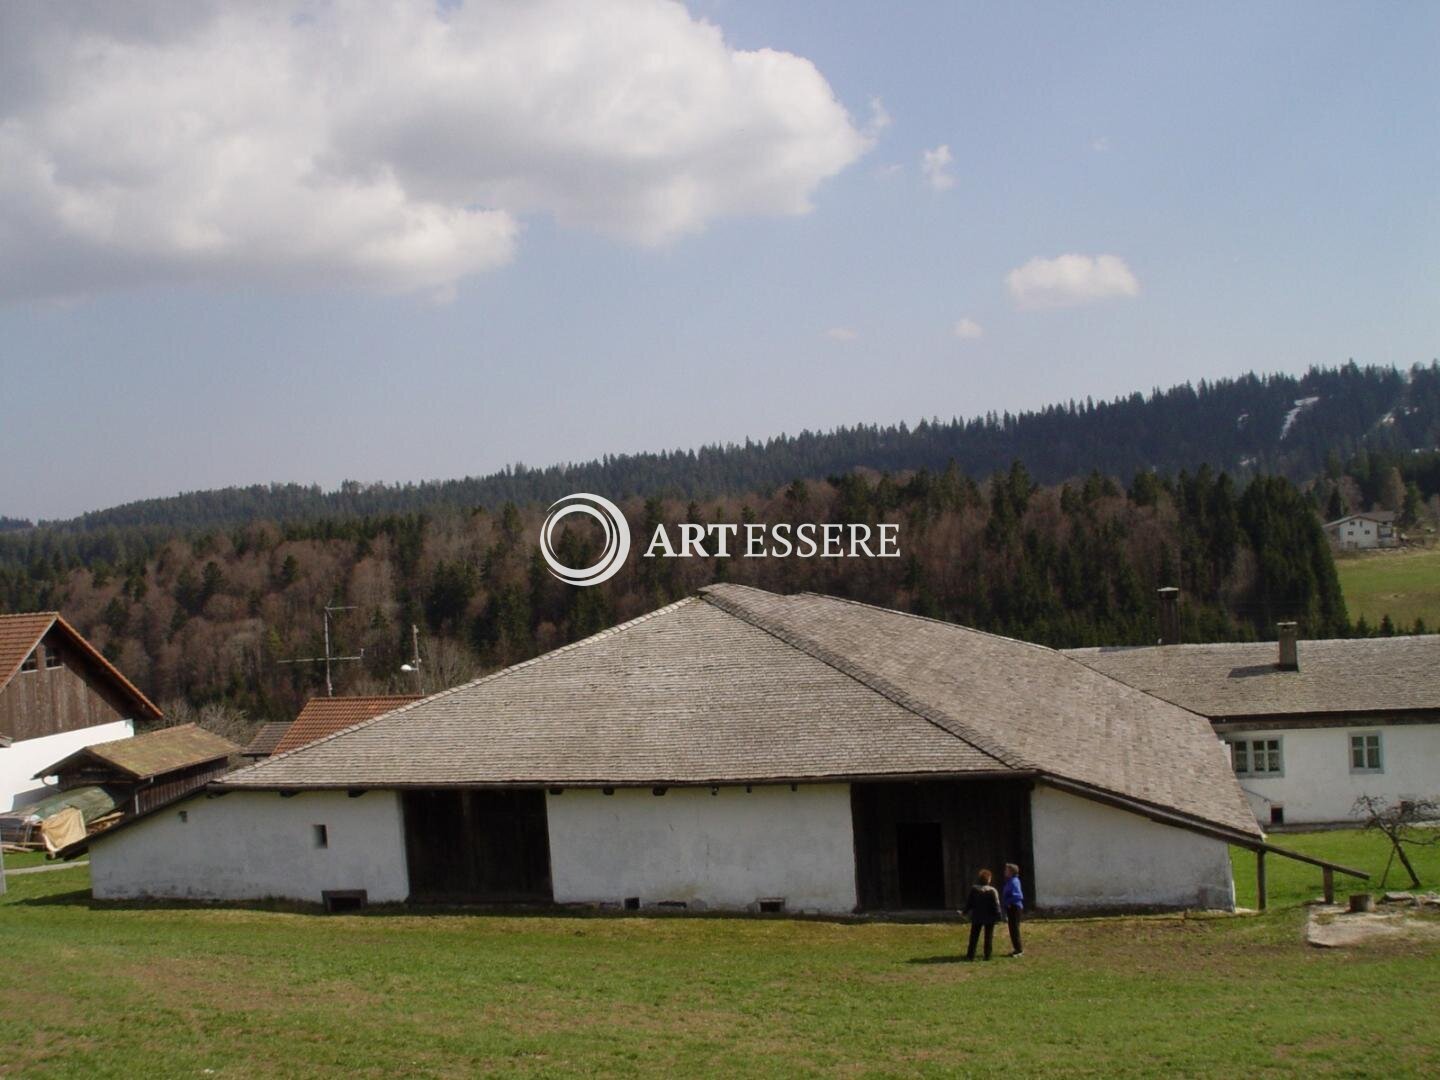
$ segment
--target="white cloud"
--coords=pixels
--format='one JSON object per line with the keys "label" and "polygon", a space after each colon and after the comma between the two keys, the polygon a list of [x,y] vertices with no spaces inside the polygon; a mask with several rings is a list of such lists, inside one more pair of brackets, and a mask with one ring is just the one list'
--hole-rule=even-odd
{"label": "white cloud", "polygon": [[824,335],[832,341],[844,343],[856,340],[859,336],[857,331],[850,327],[839,326],[828,329]]}
{"label": "white cloud", "polygon": [[864,128],[864,133],[868,140],[874,141],[886,129],[891,126],[893,119],[885,107],[881,98],[873,95],[870,100],[870,116]]}
{"label": "white cloud", "polygon": [[949,170],[953,157],[948,145],[943,144],[932,150],[923,150],[921,158],[921,166],[922,174],[931,188],[937,191],[947,190],[955,186],[956,180]]}
{"label": "white cloud", "polygon": [[542,215],[646,245],[667,243],[729,216],[805,214],[817,185],[859,159],[889,118],[877,99],[865,130],[858,129],[812,62],[786,52],[731,49],[718,29],[671,0],[532,0],[522,3],[476,0],[440,11],[432,0],[269,0],[240,4],[206,0],[151,0],[143,4],[84,3],[0,5],[0,298],[77,295],[152,281],[353,285],[442,295],[468,274],[495,268],[512,259],[527,215]]}
{"label": "white cloud", "polygon": [[1006,278],[1007,287],[1017,306],[1023,309],[1070,307],[1113,298],[1131,298],[1138,295],[1140,288],[1138,279],[1122,259],[1114,255],[1097,255],[1065,254],[1049,259],[1038,257],[1011,271]]}
{"label": "white cloud", "polygon": [[972,340],[982,338],[984,333],[983,327],[974,320],[968,317],[961,319],[954,324],[953,331],[955,337],[964,340]]}
{"label": "white cloud", "polygon": [[1093,152],[1100,153],[1108,152],[1111,148],[1111,139],[1107,136],[1100,136],[1091,140],[1090,147]]}

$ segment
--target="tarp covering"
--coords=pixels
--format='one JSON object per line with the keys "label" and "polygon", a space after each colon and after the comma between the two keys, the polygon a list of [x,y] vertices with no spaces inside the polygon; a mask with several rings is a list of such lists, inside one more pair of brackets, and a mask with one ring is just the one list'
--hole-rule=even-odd
{"label": "tarp covering", "polygon": [[120,809],[123,796],[119,796],[113,789],[99,786],[84,786],[57,793],[18,809],[15,814],[31,820],[43,821],[69,808],[75,808],[80,812],[86,824]]}
{"label": "tarp covering", "polygon": [[74,843],[84,840],[86,835],[85,820],[80,810],[74,807],[68,807],[46,818],[41,827],[41,835],[47,851],[53,854]]}

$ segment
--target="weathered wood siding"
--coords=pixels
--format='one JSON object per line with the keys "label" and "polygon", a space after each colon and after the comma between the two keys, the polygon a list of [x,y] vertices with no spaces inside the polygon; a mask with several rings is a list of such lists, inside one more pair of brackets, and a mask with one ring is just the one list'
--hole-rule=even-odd
{"label": "weathered wood siding", "polygon": [[136,788],[133,800],[133,813],[145,813],[157,806],[164,805],[226,773],[230,767],[229,759],[221,759],[213,762],[204,763],[157,776],[153,783]]}
{"label": "weathered wood siding", "polygon": [[[108,686],[105,678],[86,657],[72,649],[66,649],[59,633],[52,629],[37,648],[38,663],[35,670],[18,672],[0,693],[0,732],[17,742],[127,719],[136,719],[124,711],[123,700]],[[47,667],[47,652],[53,647],[61,660],[59,667]]]}
{"label": "weathered wood siding", "polygon": [[419,790],[402,792],[406,846],[412,900],[449,902],[490,901],[550,901],[552,895],[545,792],[534,790]]}
{"label": "weathered wood siding", "polygon": [[1030,786],[1026,781],[979,780],[902,783],[857,783],[851,786],[859,901],[861,910],[960,909],[980,868],[991,868],[998,888],[1005,861],[1019,865],[1028,890],[1033,888],[1029,803]]}

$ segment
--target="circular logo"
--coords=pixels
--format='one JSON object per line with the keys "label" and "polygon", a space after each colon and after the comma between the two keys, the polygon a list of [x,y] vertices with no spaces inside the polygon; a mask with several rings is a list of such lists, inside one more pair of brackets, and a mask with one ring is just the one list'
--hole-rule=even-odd
{"label": "circular logo", "polygon": [[[576,493],[558,500],[550,506],[540,534],[541,552],[553,575],[561,580],[577,586],[591,586],[606,581],[617,573],[628,556],[631,540],[628,524],[623,514],[615,504],[601,496],[585,493]],[[563,518],[576,513],[585,514],[599,522],[604,533],[604,548],[597,562],[586,568],[572,568],[561,562],[557,556],[552,543],[552,530]]]}

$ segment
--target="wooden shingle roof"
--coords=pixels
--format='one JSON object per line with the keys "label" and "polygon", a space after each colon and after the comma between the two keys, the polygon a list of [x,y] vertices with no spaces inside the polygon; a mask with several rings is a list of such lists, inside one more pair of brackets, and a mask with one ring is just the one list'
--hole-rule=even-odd
{"label": "wooden shingle roof", "polygon": [[1278,669],[1278,645],[1272,642],[1077,649],[1066,654],[1107,675],[1210,718],[1299,716],[1331,713],[1440,710],[1440,634],[1404,637],[1299,641],[1297,647],[1299,670],[1291,671]]}
{"label": "wooden shingle roof", "polygon": [[226,776],[218,788],[399,787],[495,785],[654,785],[1000,775],[1048,775],[1253,836],[1260,834],[1220,745],[1205,719],[1110,679],[1052,650],[905,614],[811,594],[783,597],[740,586],[721,585],[580,642],[407,706]]}
{"label": "wooden shingle roof", "polygon": [[37,773],[35,779],[56,775],[78,765],[96,765],[112,769],[132,779],[139,780],[227,757],[239,751],[239,747],[229,740],[190,723],[82,748]]}
{"label": "wooden shingle roof", "polygon": [[241,753],[246,756],[265,757],[275,754],[277,746],[293,722],[294,721],[271,721],[263,724]]}
{"label": "wooden shingle roof", "polygon": [[321,697],[310,699],[284,733],[271,753],[277,754],[301,747],[322,738],[405,705],[421,700],[421,695],[392,695],[388,696]]}
{"label": "wooden shingle roof", "polygon": [[57,612],[44,612],[0,615],[0,689],[4,688],[19,671],[23,663],[52,627],[57,628],[71,645],[97,667],[114,685],[116,689],[132,701],[138,714],[131,719],[160,719],[162,711],[156,706]]}

